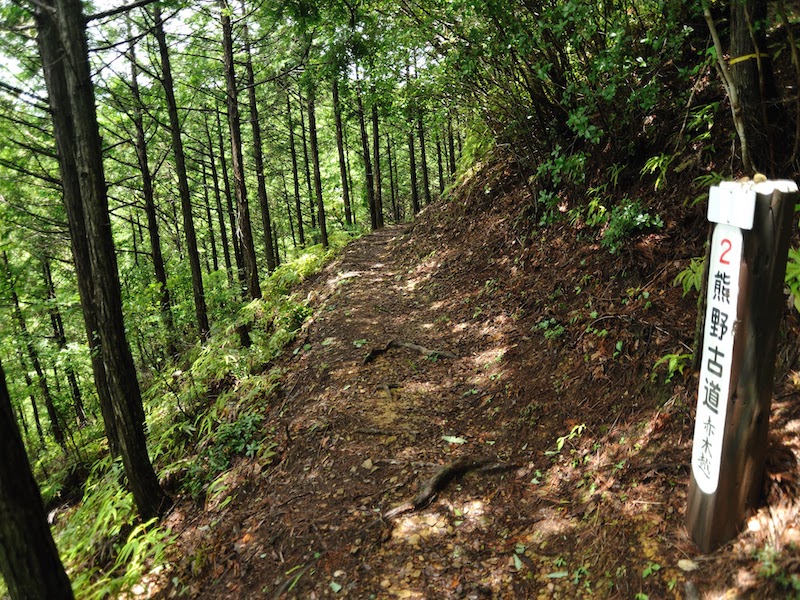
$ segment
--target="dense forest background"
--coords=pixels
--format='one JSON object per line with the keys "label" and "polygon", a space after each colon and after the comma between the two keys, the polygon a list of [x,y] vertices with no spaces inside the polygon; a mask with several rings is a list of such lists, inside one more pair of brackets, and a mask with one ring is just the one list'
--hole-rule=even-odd
{"label": "dense forest background", "polygon": [[[312,309],[291,290],[360,234],[411,220],[433,203],[462,202],[505,185],[519,194],[514,226],[523,245],[539,231],[567,225],[623,263],[638,235],[661,231],[668,219],[697,245],[697,217],[710,184],[760,172],[774,178],[797,176],[800,141],[797,7],[782,1],[684,2],[669,0],[523,0],[200,1],[81,2],[77,0],[0,1],[0,352],[9,402],[44,506],[53,518],[59,553],[79,598],[128,592],[165,559],[170,532],[157,524],[177,496],[212,494],[216,479],[238,456],[268,458],[274,450],[261,414],[251,410],[230,411],[231,398],[246,406],[280,381],[269,363],[296,336]],[[696,296],[702,280],[702,251],[682,265],[676,285]],[[786,280],[787,298],[800,310],[800,252],[794,244]],[[692,362],[686,348],[664,357],[670,380]],[[15,480],[17,465],[1,464],[0,488]]]}

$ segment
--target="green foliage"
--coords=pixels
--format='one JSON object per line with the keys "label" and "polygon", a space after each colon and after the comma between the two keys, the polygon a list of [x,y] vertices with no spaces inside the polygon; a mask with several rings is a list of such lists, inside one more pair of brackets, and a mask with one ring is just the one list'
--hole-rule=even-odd
{"label": "green foliage", "polygon": [[662,569],[661,565],[657,563],[652,562],[648,562],[644,568],[642,572],[642,579],[646,578],[656,573]]}
{"label": "green foliage", "polygon": [[565,446],[566,442],[580,437],[586,428],[585,423],[573,426],[569,433],[567,435],[558,437],[556,441],[556,446],[555,450],[549,450],[544,453],[550,456],[559,454]]}
{"label": "green foliage", "polygon": [[105,458],[95,464],[87,480],[83,499],[66,517],[58,520],[54,529],[54,535],[63,561],[70,575],[76,597],[91,599],[119,597],[130,591],[148,572],[164,561],[165,550],[171,539],[168,531],[156,525],[155,519],[144,523],[138,521],[132,496],[123,486],[123,469],[120,462]]}
{"label": "green foliage", "polygon": [[609,217],[607,225],[600,243],[612,254],[618,253],[629,238],[634,233],[649,229],[663,227],[663,221],[659,215],[652,216],[646,212],[639,201],[632,201],[626,198],[621,204],[613,208]]}
{"label": "green foliage", "polygon": [[684,371],[692,359],[693,353],[671,353],[665,355],[657,360],[653,367],[651,375],[651,381],[656,381],[659,367],[664,366],[666,370],[666,377],[665,382],[670,383],[675,375],[679,374],[683,375]]}
{"label": "green foliage", "polygon": [[[678,273],[673,282],[674,285],[681,285],[683,292],[683,297],[693,290],[698,291],[702,290],[704,266],[705,261],[704,257],[696,257],[691,259],[687,268]],[[788,256],[785,277],[785,284],[789,292],[793,304],[796,310],[800,311],[800,248],[791,248],[788,252]]]}
{"label": "green foliage", "polygon": [[800,248],[793,248],[789,250],[785,278],[785,282],[789,290],[792,297],[795,309],[800,313]]}
{"label": "green foliage", "polygon": [[651,157],[646,161],[644,166],[641,170],[641,175],[651,174],[656,174],[656,177],[653,190],[658,191],[659,187],[666,183],[667,175],[669,167],[676,155],[660,153],[659,155]]}
{"label": "green foliage", "polygon": [[257,457],[268,459],[272,456],[271,447],[268,443],[263,426],[263,416],[255,412],[246,412],[238,416],[235,420],[226,422],[220,420],[213,411],[198,420],[198,431],[203,435],[198,444],[201,453],[189,464],[185,486],[187,490],[194,498],[198,498],[202,492],[207,491],[211,494],[210,485],[218,479],[218,475],[231,467],[234,459],[238,457],[252,458]]}
{"label": "green foliage", "polygon": [[691,259],[686,269],[679,272],[673,281],[673,285],[681,285],[684,297],[693,290],[699,291],[702,289],[705,261],[705,257],[696,257]]}
{"label": "green foliage", "polygon": [[558,189],[562,183],[579,184],[583,182],[585,178],[585,168],[587,157],[584,153],[567,153],[559,144],[550,153],[547,159],[541,162],[536,171],[537,179],[543,179],[550,189]]}
{"label": "green foliage", "polygon": [[598,198],[592,198],[589,202],[586,209],[586,224],[592,227],[602,226],[608,221],[609,215],[606,206],[604,206]]}
{"label": "green foliage", "polygon": [[543,332],[545,339],[552,340],[559,338],[565,333],[565,329],[563,325],[558,322],[555,318],[545,318],[538,322],[535,327]]}
{"label": "green foliage", "polygon": [[772,546],[769,545],[757,550],[756,557],[760,564],[759,569],[759,575],[763,578],[772,580],[782,589],[789,594],[785,597],[800,598],[800,576],[794,570],[790,562],[787,563],[787,553],[778,550]]}

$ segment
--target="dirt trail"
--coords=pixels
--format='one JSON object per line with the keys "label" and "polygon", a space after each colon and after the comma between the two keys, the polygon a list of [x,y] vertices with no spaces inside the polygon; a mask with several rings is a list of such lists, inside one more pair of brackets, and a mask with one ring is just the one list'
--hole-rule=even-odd
{"label": "dirt trail", "polygon": [[[175,572],[184,593],[199,598],[573,598],[694,597],[698,590],[724,591],[746,559],[746,545],[716,557],[698,557],[682,526],[689,451],[691,386],[655,386],[649,381],[654,360],[682,342],[674,330],[692,330],[692,317],[680,309],[679,292],[641,294],[664,283],[649,275],[636,294],[629,293],[631,279],[608,283],[600,278],[608,254],[553,234],[523,248],[508,249],[507,219],[499,212],[474,221],[448,243],[439,242],[445,225],[429,217],[422,226],[387,228],[359,240],[300,290],[314,309],[313,318],[275,366],[283,371],[280,390],[268,398],[266,423],[278,445],[271,464],[243,460],[228,474],[226,492],[208,500],[203,511],[182,502],[171,519],[180,536],[174,554],[184,557]],[[443,483],[429,504],[382,519],[386,512],[412,500],[441,468],[466,460],[490,464]],[[696,572],[679,568],[679,561],[689,559]],[[619,295],[627,297],[626,314],[619,310]]]}

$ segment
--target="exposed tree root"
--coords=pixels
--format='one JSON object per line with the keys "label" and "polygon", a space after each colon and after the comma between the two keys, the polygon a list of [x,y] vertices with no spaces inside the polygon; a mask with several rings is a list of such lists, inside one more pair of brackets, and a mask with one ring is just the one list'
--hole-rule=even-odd
{"label": "exposed tree root", "polygon": [[383,514],[382,518],[388,520],[405,513],[420,509],[428,504],[437,493],[456,477],[478,469],[484,472],[494,472],[512,469],[517,465],[503,463],[499,463],[488,457],[473,458],[465,457],[454,461],[436,471],[421,487],[414,499],[393,508]]}
{"label": "exposed tree root", "polygon": [[366,364],[370,362],[380,355],[385,353],[392,348],[406,348],[420,353],[429,358],[440,358],[458,359],[458,356],[448,351],[433,349],[429,349],[420,345],[401,340],[391,340],[387,345],[382,348],[371,349],[362,362]]}

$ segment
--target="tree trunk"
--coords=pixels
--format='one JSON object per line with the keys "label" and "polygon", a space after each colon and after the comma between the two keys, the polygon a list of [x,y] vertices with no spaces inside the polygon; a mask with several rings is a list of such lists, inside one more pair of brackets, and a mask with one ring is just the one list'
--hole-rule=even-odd
{"label": "tree trunk", "polygon": [[64,433],[53,400],[41,363],[39,356],[22,313],[18,294],[10,270],[7,253],[3,250],[2,258],[6,283],[11,297],[14,315],[29,357],[37,376],[37,382],[42,395],[51,425],[51,429],[54,439],[66,453],[66,445]]}
{"label": "tree trunk", "polygon": [[444,180],[444,174],[442,152],[442,147],[439,130],[437,127],[435,139],[437,159],[438,179],[438,184],[439,192],[440,196],[444,194],[445,183]]}
{"label": "tree trunk", "polygon": [[159,3],[155,3],[154,8],[155,29],[154,34],[158,43],[162,69],[162,83],[165,93],[170,124],[171,140],[176,169],[187,250],[191,273],[196,322],[201,339],[207,339],[210,333],[200,260],[197,244],[187,172],[181,132],[181,128],[175,96],[171,65]]}
{"label": "tree trunk", "polygon": [[[289,225],[294,248],[298,247],[297,246],[297,241],[295,233],[294,224],[291,209],[291,204],[289,200],[289,194],[286,182],[285,172],[281,171],[281,178],[283,187],[287,218]],[[284,254],[284,260],[285,258],[285,252]]]}
{"label": "tree trunk", "polygon": [[423,183],[423,190],[426,206],[431,203],[431,196],[429,182],[429,178],[427,162],[423,120],[421,110],[417,114],[417,127],[420,146],[420,154]]}
{"label": "tree trunk", "polygon": [[343,138],[343,128],[340,103],[339,98],[339,88],[338,79],[334,78],[332,86],[333,96],[333,106],[335,119],[337,147],[343,195],[343,199],[345,215],[345,221],[348,227],[353,225],[350,197],[350,193],[345,156]]}
{"label": "tree trunk", "polygon": [[[343,128],[343,133],[345,153],[345,160],[347,175],[348,186],[351,191],[354,189],[353,184],[351,167],[350,162],[350,151],[347,136],[347,128]],[[357,226],[356,203],[351,201],[351,214],[353,226]]]}
{"label": "tree trunk", "polygon": [[314,229],[317,227],[316,220],[316,215],[314,193],[312,187],[311,164],[308,152],[308,146],[304,113],[302,95],[298,93],[300,106],[301,134],[304,158],[305,172],[309,198],[310,210],[311,228]]}
{"label": "tree trunk", "polygon": [[203,190],[204,206],[206,214],[206,218],[208,229],[208,236],[211,245],[212,263],[213,271],[217,271],[219,267],[217,244],[214,232],[214,224],[212,215],[209,191],[208,170],[204,161],[202,161],[202,174]]}
{"label": "tree trunk", "polygon": [[71,247],[95,384],[110,451],[113,456],[120,456],[121,446],[113,411],[113,404],[103,361],[99,338],[95,335],[98,330],[97,320],[99,312],[96,305],[87,229],[81,198],[80,179],[75,159],[75,136],[65,72],[62,61],[63,48],[58,37],[57,28],[49,12],[36,12],[38,48],[44,65],[54,67],[43,69],[51,106],[51,113],[58,150],[64,203],[67,215]]}
{"label": "tree trunk", "polygon": [[60,559],[49,528],[41,496],[30,467],[14,416],[2,366],[0,364],[0,569],[12,599],[72,599],[73,595],[70,583]]}
{"label": "tree trunk", "polygon": [[231,239],[234,251],[234,258],[237,269],[237,276],[242,290],[247,290],[247,281],[244,268],[244,260],[239,242],[238,227],[238,223],[230,186],[230,182],[225,151],[225,147],[220,119],[220,113],[217,109],[216,114],[220,162],[222,169],[222,176],[227,213],[231,228]]}
{"label": "tree trunk", "polygon": [[[764,25],[766,21],[767,5],[766,0],[734,0],[730,5],[731,58],[729,64],[732,80],[737,92],[745,132],[747,148],[742,157],[751,163],[743,165],[749,176],[758,171],[777,176],[774,137],[774,120],[770,114],[776,94],[771,62],[766,43]],[[788,144],[784,144],[789,151]]]}
{"label": "tree trunk", "polygon": [[378,228],[384,227],[383,205],[382,198],[382,187],[380,163],[380,147],[379,124],[379,118],[377,104],[373,102],[371,110],[373,153],[373,162],[375,195],[375,206]]}
{"label": "tree trunk", "polygon": [[175,344],[176,333],[171,308],[171,301],[164,260],[161,248],[158,218],[155,203],[153,183],[148,158],[144,125],[142,111],[142,104],[138,82],[138,69],[136,61],[135,44],[131,41],[129,47],[131,66],[131,87],[134,103],[133,121],[136,131],[136,138],[135,143],[139,167],[142,177],[142,187],[150,241],[151,253],[155,277],[160,287],[160,307],[161,315],[167,334],[167,353],[171,356],[177,356]]}
{"label": "tree trunk", "polygon": [[317,218],[319,226],[321,238],[321,242],[324,248],[328,247],[329,243],[327,231],[321,179],[319,152],[316,125],[314,92],[310,89],[308,100],[309,133],[314,176],[314,182],[318,216]]}
{"label": "tree trunk", "polygon": [[455,178],[456,170],[456,162],[453,131],[452,124],[452,118],[448,116],[447,127],[447,135],[449,162],[450,177],[451,179]]}
{"label": "tree trunk", "polygon": [[233,274],[233,268],[231,260],[228,237],[221,197],[221,192],[219,182],[219,178],[210,130],[207,119],[204,121],[210,168],[214,194],[223,255],[229,286],[233,287],[234,283]]}
{"label": "tree trunk", "polygon": [[361,136],[363,158],[365,170],[365,184],[367,199],[370,215],[371,230],[374,231],[379,228],[374,191],[374,183],[373,168],[370,154],[369,141],[367,133],[363,103],[361,92],[359,86],[357,97],[360,130]]}
{"label": "tree trunk", "polygon": [[240,116],[238,101],[238,91],[234,68],[233,37],[230,14],[231,10],[227,0],[219,0],[223,33],[223,49],[227,96],[228,118],[231,140],[232,166],[237,207],[237,234],[242,254],[247,293],[251,299],[261,299],[261,291],[246,188],[243,159]]}
{"label": "tree trunk", "polygon": [[289,137],[290,153],[291,157],[295,204],[297,216],[298,236],[301,247],[305,247],[305,238],[302,214],[302,206],[301,202],[299,176],[296,147],[295,143],[294,126],[292,119],[291,106],[291,99],[288,91],[286,97]]}
{"label": "tree trunk", "polygon": [[42,426],[35,395],[33,392],[33,382],[30,376],[28,367],[20,355],[19,359],[30,401],[34,418],[34,421],[38,436],[43,449],[45,445],[45,439]]}
{"label": "tree trunk", "polygon": [[414,216],[420,211],[420,207],[418,191],[416,167],[416,161],[414,143],[414,139],[413,124],[409,127],[408,136],[409,158],[409,165],[411,180],[411,189],[412,209]]}
{"label": "tree trunk", "polygon": [[256,93],[256,86],[252,61],[247,21],[243,19],[242,36],[244,41],[245,61],[250,117],[253,139],[253,154],[255,165],[259,203],[261,211],[264,244],[266,255],[268,273],[274,271],[276,267],[276,257],[272,241],[271,219],[264,172],[264,164],[260,123]]}
{"label": "tree trunk", "polygon": [[[145,520],[162,514],[172,502],[160,487],[147,452],[141,394],[132,355],[125,335],[120,286],[108,207],[100,138],[89,65],[84,16],[80,0],[54,0],[53,11],[45,9],[36,11],[38,39],[53,121],[62,179],[70,179],[63,189],[70,221],[76,216],[69,212],[79,205],[83,213],[84,233],[88,248],[91,289],[82,289],[81,301],[84,312],[96,311],[96,317],[84,318],[95,325],[112,408],[111,415],[130,489],[141,516]],[[95,303],[82,295],[88,290]],[[66,196],[79,192],[77,200]],[[78,179],[76,186],[70,178]]]}
{"label": "tree trunk", "polygon": [[31,445],[29,427],[23,410],[20,405],[17,405],[17,417],[22,425],[24,434],[24,440],[28,447],[32,446]]}
{"label": "tree trunk", "polygon": [[[64,352],[67,348],[67,341],[61,314],[56,301],[56,295],[49,262],[46,257],[42,262],[49,307],[48,311],[50,315],[54,338],[60,351]],[[87,419],[82,397],[75,370],[71,360],[67,359],[65,369],[78,425],[83,428],[87,423]]]}
{"label": "tree trunk", "polygon": [[400,221],[399,210],[397,201],[396,186],[396,180],[394,176],[394,162],[392,156],[392,148],[390,135],[387,130],[386,135],[386,144],[388,164],[389,175],[390,197],[392,213],[395,224]]}

